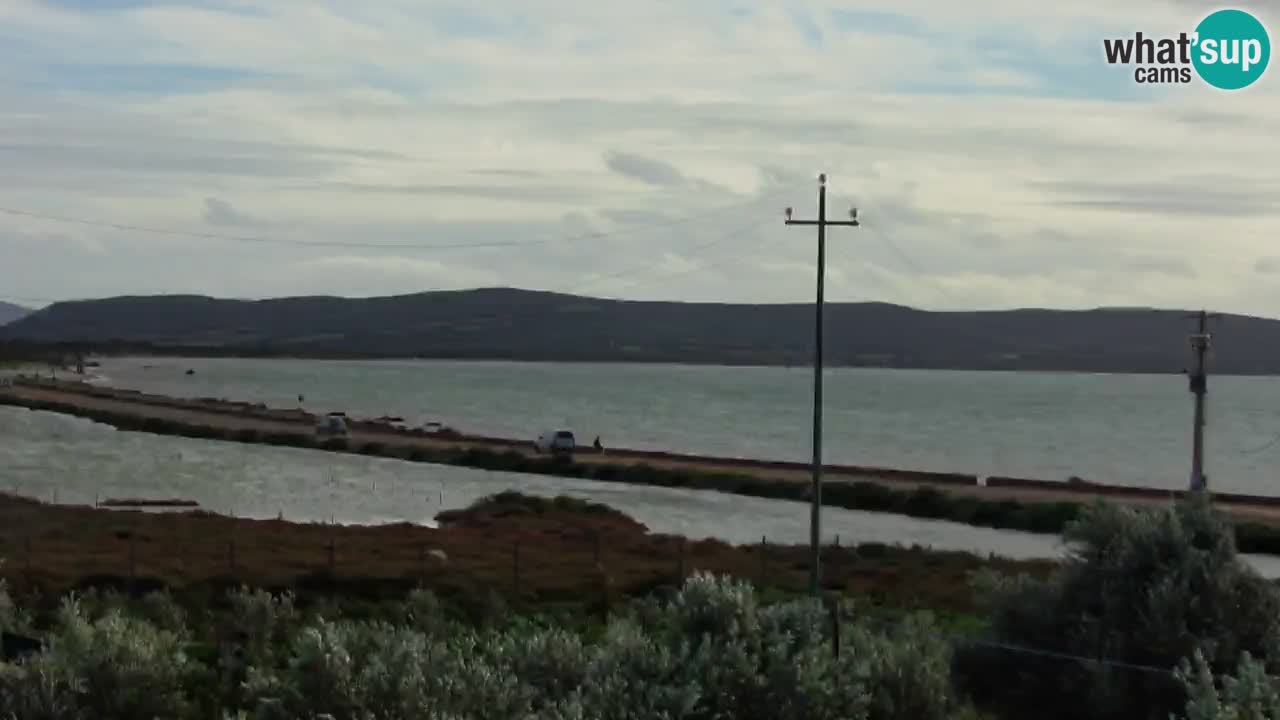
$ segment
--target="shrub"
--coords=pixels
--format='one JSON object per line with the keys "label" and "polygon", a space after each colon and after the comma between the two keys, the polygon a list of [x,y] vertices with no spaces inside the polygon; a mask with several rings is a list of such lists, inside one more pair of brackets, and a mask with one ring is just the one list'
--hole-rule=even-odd
{"label": "shrub", "polygon": [[1179,679],[1184,683],[1189,699],[1185,712],[1185,720],[1274,720],[1280,717],[1280,685],[1275,677],[1269,676],[1264,663],[1245,653],[1241,659],[1235,676],[1225,676],[1217,684],[1210,667],[1202,655],[1197,654],[1193,663],[1185,663],[1179,670]]}
{"label": "shrub", "polygon": [[243,645],[247,662],[259,664],[271,661],[277,651],[285,646],[288,638],[301,620],[292,593],[273,594],[265,591],[242,588],[229,594],[228,598],[231,608],[231,631],[238,636]]}
{"label": "shrub", "polygon": [[1173,670],[1181,661],[1201,653],[1214,672],[1230,671],[1243,651],[1259,657],[1280,638],[1280,593],[1237,558],[1232,530],[1200,497],[1163,510],[1142,510],[1099,504],[1089,508],[1064,536],[1073,552],[1062,570],[1049,580],[984,578],[991,634],[984,641],[1031,647],[1083,658],[1101,658],[1158,669],[1155,673],[1008,651],[979,643],[962,650],[957,663],[958,677],[976,698],[1013,716],[1034,715],[1044,718],[1165,718],[1185,704],[1184,687],[1159,669]]}
{"label": "shrub", "polygon": [[250,428],[244,428],[235,432],[234,437],[236,441],[247,443],[257,443],[261,441],[261,434],[257,430]]}
{"label": "shrub", "polygon": [[180,427],[179,425],[171,421],[157,417],[147,417],[140,419],[138,427],[142,431],[159,434],[175,434]]}
{"label": "shrub", "polygon": [[183,717],[189,706],[183,687],[195,680],[197,669],[182,651],[177,636],[113,610],[99,620],[89,621],[74,601],[68,601],[59,613],[59,626],[47,648],[0,675],[0,716],[27,718],[132,718]]}

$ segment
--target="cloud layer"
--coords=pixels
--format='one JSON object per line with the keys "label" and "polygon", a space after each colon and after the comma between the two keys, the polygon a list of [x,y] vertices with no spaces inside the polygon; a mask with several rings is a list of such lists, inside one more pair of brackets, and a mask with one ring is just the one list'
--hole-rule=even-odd
{"label": "cloud layer", "polygon": [[[483,285],[508,285],[624,297],[757,302],[808,301],[813,294],[813,234],[782,226],[781,207],[814,213],[817,172],[830,173],[832,213],[857,205],[865,226],[830,233],[828,297],[890,301],[932,308],[1181,306],[1280,316],[1275,239],[1279,235],[1280,83],[1272,69],[1254,89],[1227,95],[1201,85],[1148,87],[1103,61],[1102,38],[1190,30],[1202,11],[1186,0],[1050,4],[987,0],[982,13],[940,0],[588,3],[569,0],[359,3],[227,0],[10,0],[0,5],[0,194],[0,291],[25,301],[131,293],[194,292],[240,297],[331,292],[364,295]],[[205,235],[170,236],[8,214],[2,209]],[[1249,6],[1275,29],[1280,10],[1269,1]],[[272,244],[235,238],[270,235]]]}

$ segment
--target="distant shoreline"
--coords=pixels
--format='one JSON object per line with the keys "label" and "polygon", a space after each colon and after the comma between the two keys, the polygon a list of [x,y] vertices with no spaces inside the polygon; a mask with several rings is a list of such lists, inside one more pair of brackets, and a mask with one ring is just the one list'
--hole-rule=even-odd
{"label": "distant shoreline", "polygon": [[[209,348],[155,348],[149,351],[131,350],[86,352],[86,357],[105,358],[141,358],[199,360],[257,360],[335,362],[414,362],[503,363],[541,365],[579,365],[658,366],[700,368],[783,369],[813,372],[812,361],[797,364],[683,360],[677,359],[638,360],[613,358],[591,359],[560,359],[489,356],[341,354],[332,353],[294,354],[238,352],[222,352]],[[1182,371],[1146,369],[1124,370],[1093,370],[1064,367],[1005,368],[956,365],[920,366],[913,365],[847,364],[829,361],[824,363],[824,370],[891,370],[901,372],[961,372],[995,374],[1162,376],[1185,377]],[[1280,371],[1257,371],[1253,372],[1215,372],[1211,377],[1280,377]],[[0,368],[22,366],[39,368],[41,363],[29,361],[13,361],[9,363],[0,359]],[[50,346],[45,352],[72,352],[68,349]],[[4,347],[0,342],[0,358]],[[64,366],[59,372],[69,372]]]}

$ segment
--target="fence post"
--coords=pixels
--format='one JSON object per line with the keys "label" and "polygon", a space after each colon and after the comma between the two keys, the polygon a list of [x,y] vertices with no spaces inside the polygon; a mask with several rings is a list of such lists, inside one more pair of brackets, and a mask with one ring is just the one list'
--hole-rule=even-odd
{"label": "fence post", "polygon": [[520,593],[520,552],[519,541],[513,542],[513,585],[514,595],[518,597]]}
{"label": "fence post", "polygon": [[766,582],[767,572],[767,537],[762,535],[760,546],[759,559],[759,570],[758,587],[762,590]]}
{"label": "fence post", "polygon": [[835,658],[839,658],[841,649],[841,619],[839,607],[839,598],[833,598],[830,605],[830,609],[832,629],[832,642],[833,654]]}
{"label": "fence post", "polygon": [[128,569],[129,575],[130,592],[133,593],[135,589],[136,579],[136,536],[135,532],[130,532],[129,541]]}

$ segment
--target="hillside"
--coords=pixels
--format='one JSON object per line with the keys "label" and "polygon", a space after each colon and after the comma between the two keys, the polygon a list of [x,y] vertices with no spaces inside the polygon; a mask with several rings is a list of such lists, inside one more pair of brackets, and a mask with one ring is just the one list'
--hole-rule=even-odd
{"label": "hillside", "polygon": [[[516,359],[538,361],[619,361],[786,365],[806,365],[811,358],[813,310],[809,304],[771,305],[617,301],[511,289],[480,289],[373,298],[301,297],[253,301],[224,300],[198,296],[122,297],[54,304],[0,330],[0,340],[42,343],[126,344],[159,352],[332,357],[410,357]],[[929,312],[879,302],[828,305],[827,357],[830,364],[925,368],[1050,370],[1110,372],[1180,372],[1189,360],[1187,333],[1192,326],[1183,310],[1126,309]],[[1280,321],[1242,316],[1227,316],[1215,322],[1215,372],[1280,374]]]}
{"label": "hillside", "polygon": [[0,301],[0,326],[6,325],[20,319],[28,314],[32,311],[22,306]]}

